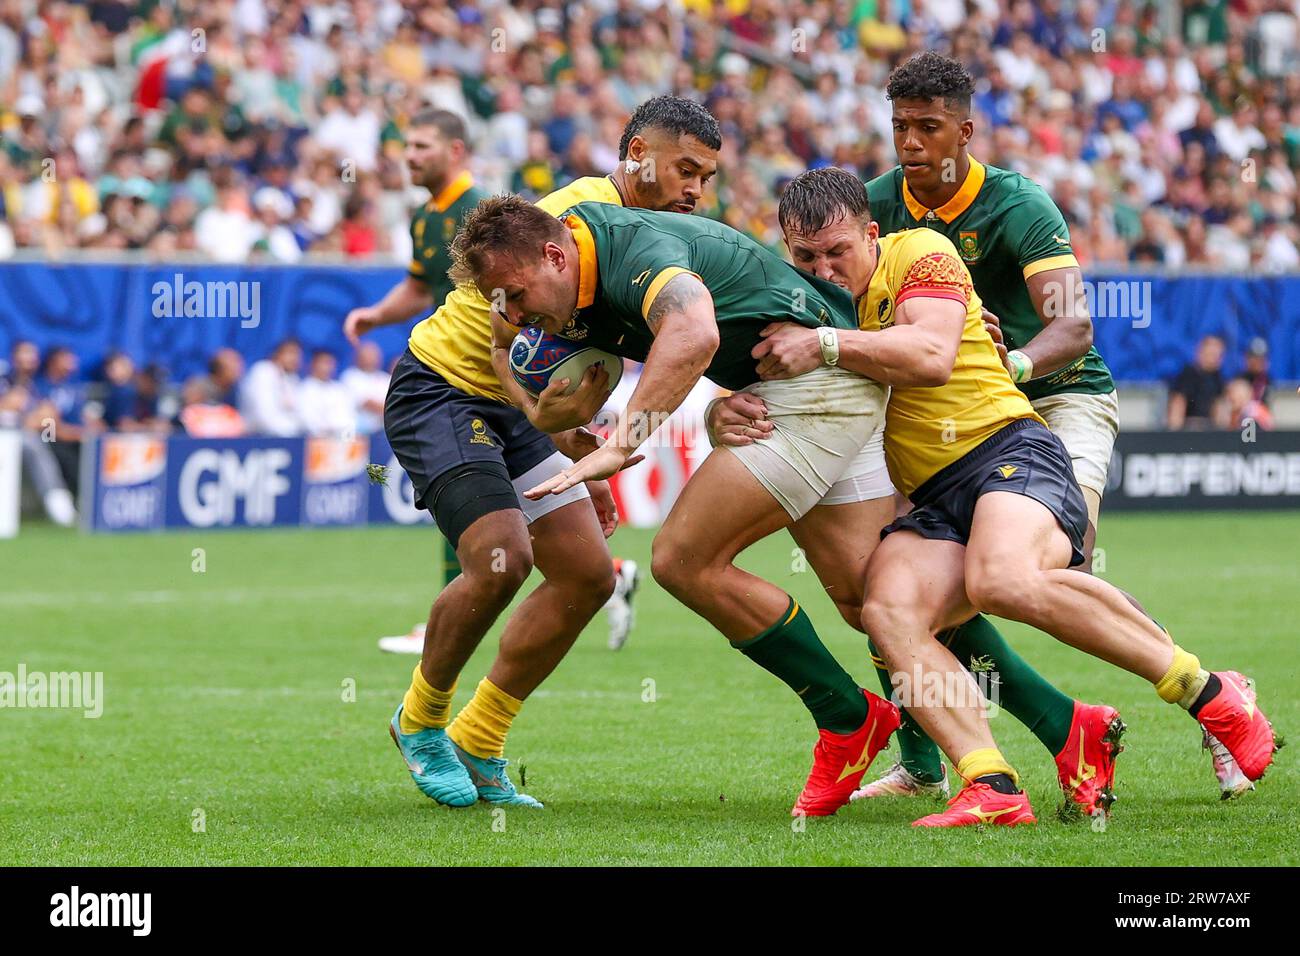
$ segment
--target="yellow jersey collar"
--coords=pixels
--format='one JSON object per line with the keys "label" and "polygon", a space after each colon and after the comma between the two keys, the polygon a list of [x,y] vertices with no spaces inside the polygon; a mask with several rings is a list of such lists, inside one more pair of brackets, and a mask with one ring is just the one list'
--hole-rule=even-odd
{"label": "yellow jersey collar", "polygon": [[[986,177],[985,168],[973,157],[968,156],[969,168],[967,176],[958,190],[950,200],[933,212],[946,223],[950,223],[970,207],[983,185]],[[931,211],[913,196],[904,177],[902,190],[905,203],[913,218],[920,221]]]}
{"label": "yellow jersey collar", "polygon": [[598,274],[598,264],[594,238],[588,225],[576,215],[570,215],[563,220],[571,232],[578,249],[578,267],[579,287],[577,309],[587,308],[594,303]]}
{"label": "yellow jersey collar", "polygon": [[450,182],[435,196],[431,199],[429,205],[436,212],[443,213],[474,185],[472,174],[467,170],[463,171]]}

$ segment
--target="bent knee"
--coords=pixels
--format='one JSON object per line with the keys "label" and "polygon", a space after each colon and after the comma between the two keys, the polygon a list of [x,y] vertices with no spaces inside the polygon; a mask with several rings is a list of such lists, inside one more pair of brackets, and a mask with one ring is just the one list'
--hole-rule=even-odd
{"label": "bent knee", "polygon": [[581,598],[589,601],[598,608],[606,603],[615,590],[616,578],[612,561],[607,555],[600,555],[600,560],[592,559],[567,567],[562,576],[549,579],[555,584],[565,588]]}
{"label": "bent knee", "polygon": [[895,596],[880,594],[868,594],[861,605],[860,626],[882,652],[906,640],[919,628],[923,628],[924,624],[918,609]]}
{"label": "bent knee", "polygon": [[513,596],[528,578],[534,566],[534,559],[531,547],[528,543],[507,543],[488,548],[480,548],[461,558],[462,570],[476,590],[490,594]]}
{"label": "bent knee", "polygon": [[651,575],[659,585],[675,597],[691,593],[699,589],[707,577],[707,565],[690,549],[660,535],[655,538],[652,546]]}

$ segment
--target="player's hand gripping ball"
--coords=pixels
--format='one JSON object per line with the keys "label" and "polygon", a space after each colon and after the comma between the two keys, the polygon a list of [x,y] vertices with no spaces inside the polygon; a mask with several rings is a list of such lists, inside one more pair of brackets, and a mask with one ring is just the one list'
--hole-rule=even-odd
{"label": "player's hand gripping ball", "polygon": [[609,377],[608,387],[611,391],[617,386],[623,371],[622,359],[611,353],[547,333],[538,327],[527,327],[514,338],[509,354],[511,370],[516,381],[531,394],[538,395],[545,389],[551,380],[571,380],[563,394],[571,394],[577,390],[587,369],[595,365],[603,365]]}

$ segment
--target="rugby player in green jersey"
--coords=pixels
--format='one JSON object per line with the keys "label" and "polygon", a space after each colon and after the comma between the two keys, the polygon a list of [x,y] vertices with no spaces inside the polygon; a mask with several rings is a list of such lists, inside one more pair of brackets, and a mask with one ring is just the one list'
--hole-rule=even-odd
{"label": "rugby player in green jersey", "polygon": [[[1042,187],[1016,173],[981,164],[966,153],[974,129],[969,107],[974,84],[966,70],[956,61],[929,51],[912,58],[892,73],[886,92],[892,101],[896,151],[901,164],[867,184],[870,209],[882,235],[923,226],[949,237],[973,277],[976,291],[999,324],[1009,352],[1008,370],[1037,412],[1067,447],[1089,512],[1084,569],[1090,568],[1099,507],[1118,423],[1113,380],[1092,343],[1092,330],[1080,272],[1062,215]],[[1000,678],[1000,704],[1030,728],[1054,757],[1061,786],[1076,805],[1088,806],[1094,768],[1079,759],[1078,739],[1103,734],[1114,716],[1106,709],[1083,704],[1058,691],[1008,646],[995,631],[977,618],[946,638],[958,659],[990,665]],[[854,797],[946,795],[948,784],[939,751],[905,712],[899,734],[901,760]],[[749,443],[761,434],[762,414],[741,394],[715,405],[709,426],[723,444]],[[1223,795],[1230,796],[1254,787],[1219,741],[1206,735]],[[889,676],[876,656],[882,686],[890,687]]]}
{"label": "rugby player in green jersey", "polygon": [[[820,557],[810,561],[823,583],[838,581],[836,593],[862,590],[854,557],[836,563],[828,554],[860,554],[867,523],[855,508],[892,510],[892,486],[872,491],[869,473],[853,473],[880,434],[885,389],[866,377],[828,366],[782,382],[760,383],[755,352],[769,323],[792,323],[819,332],[857,327],[852,297],[836,285],[799,272],[748,237],[724,225],[704,219],[582,202],[556,218],[514,196],[486,199],[467,219],[453,249],[453,278],[473,283],[496,306],[499,350],[510,342],[510,327],[530,325],[645,363],[615,437],[562,473],[524,493],[528,499],[544,499],[599,474],[613,474],[681,402],[702,375],[725,388],[749,388],[770,409],[771,437],[762,443],[712,453],[688,482],[655,540],[652,570],[660,585],[715,626],[733,645],[796,692],[819,728],[812,771],[792,811],[796,815],[828,815],[847,803],[870,763],[898,724],[897,708],[859,687],[822,644],[806,614],[784,590],[736,567],[734,559],[745,547],[785,527],[829,529],[824,536],[811,535]],[[545,428],[559,431],[584,422],[548,419]]]}
{"label": "rugby player in green jersey", "polygon": [[[1089,512],[1082,570],[1091,572],[1099,511],[1118,427],[1118,403],[1112,376],[1093,343],[1093,330],[1079,265],[1074,256],[1067,224],[1046,190],[1021,174],[978,163],[966,150],[974,130],[969,106],[975,84],[960,62],[930,51],[914,56],[891,74],[886,92],[893,105],[893,128],[899,166],[868,183],[868,204],[883,233],[923,226],[945,234],[958,250],[987,309],[995,316],[1007,349],[1006,365],[1017,385],[1068,451]],[[1225,799],[1254,788],[1225,748],[1207,732],[1202,744],[1212,751],[1214,771]],[[1062,738],[1058,728],[1043,741],[1050,751]]]}

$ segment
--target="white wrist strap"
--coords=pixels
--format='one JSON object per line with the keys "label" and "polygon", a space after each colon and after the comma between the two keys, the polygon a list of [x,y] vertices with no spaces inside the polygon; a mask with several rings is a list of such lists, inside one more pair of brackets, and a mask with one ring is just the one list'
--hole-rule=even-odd
{"label": "white wrist strap", "polygon": [[831,327],[821,327],[817,331],[823,363],[827,366],[833,367],[838,365],[839,357],[839,350],[838,329]]}
{"label": "white wrist strap", "polygon": [[1033,362],[1025,353],[1019,350],[1014,350],[1008,353],[1008,360],[1012,367],[1012,374],[1013,382],[1020,384],[1033,378]]}

